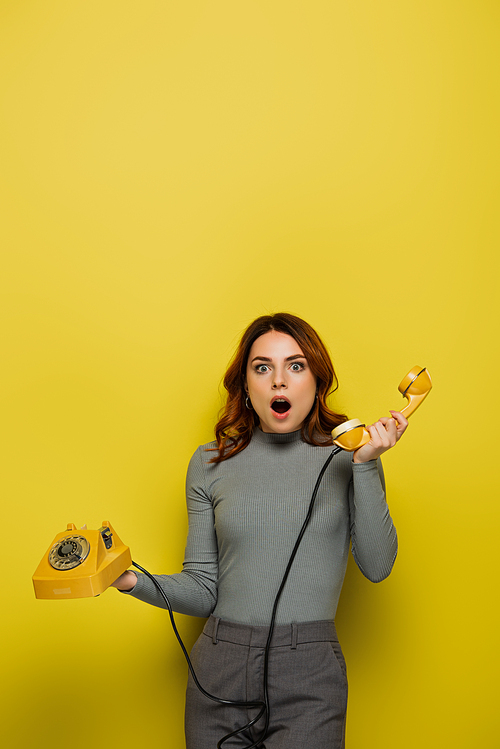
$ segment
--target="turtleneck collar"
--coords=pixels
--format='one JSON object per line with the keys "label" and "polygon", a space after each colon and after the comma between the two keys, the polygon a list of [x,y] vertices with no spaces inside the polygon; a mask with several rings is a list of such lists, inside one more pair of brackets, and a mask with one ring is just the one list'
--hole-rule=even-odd
{"label": "turtleneck collar", "polygon": [[255,440],[261,443],[272,444],[280,444],[301,441],[301,431],[300,429],[296,431],[288,433],[270,433],[264,432],[257,426],[252,433],[252,440]]}

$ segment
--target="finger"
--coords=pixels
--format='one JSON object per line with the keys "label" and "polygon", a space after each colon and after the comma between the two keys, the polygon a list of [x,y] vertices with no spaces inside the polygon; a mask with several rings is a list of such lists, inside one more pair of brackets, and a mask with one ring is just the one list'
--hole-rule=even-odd
{"label": "finger", "polygon": [[398,425],[398,424],[394,418],[390,417],[382,417],[379,419],[379,423],[383,424],[386,429],[391,432],[394,431],[394,433],[396,432]]}
{"label": "finger", "polygon": [[390,447],[396,444],[397,438],[396,422],[392,419],[388,419],[385,425],[380,419],[377,423],[382,437],[383,443],[385,447]]}
{"label": "finger", "polygon": [[397,439],[397,422],[391,417],[381,417],[377,423],[382,425],[383,427],[389,435],[392,441],[393,440]]}
{"label": "finger", "polygon": [[[387,419],[385,424],[382,419],[379,419],[373,426],[377,433],[379,440],[378,445],[385,450],[395,445],[397,440],[396,427],[396,422],[391,419]],[[390,424],[391,420],[393,424]]]}
{"label": "finger", "polygon": [[384,426],[391,422],[395,423],[393,418],[391,417],[381,417],[379,420],[380,423],[384,424]]}
{"label": "finger", "polygon": [[369,427],[372,444],[377,447],[387,448],[396,442],[396,434],[394,426],[390,433],[386,428],[385,425],[379,421]]}
{"label": "finger", "polygon": [[381,436],[377,428],[375,423],[366,427],[370,435],[370,440],[371,444],[375,447],[381,447]]}
{"label": "finger", "polygon": [[395,411],[390,411],[393,418],[397,423],[398,438],[403,434],[406,429],[408,425],[408,420],[404,417],[402,413]]}
{"label": "finger", "polygon": [[408,424],[408,421],[402,413],[394,410],[390,410],[390,412],[392,416],[398,423],[406,425]]}

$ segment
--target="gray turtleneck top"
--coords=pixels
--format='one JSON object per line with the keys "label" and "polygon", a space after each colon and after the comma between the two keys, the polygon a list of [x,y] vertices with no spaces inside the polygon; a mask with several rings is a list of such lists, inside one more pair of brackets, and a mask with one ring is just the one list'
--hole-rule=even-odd
{"label": "gray turtleneck top", "polygon": [[[332,448],[312,446],[302,441],[300,431],[286,434],[269,434],[256,429],[248,446],[237,455],[218,464],[208,463],[215,453],[206,450],[217,445],[212,443],[199,447],[190,462],[186,481],[189,528],[183,571],[177,574],[156,576],[175,611],[204,618],[211,613],[225,620],[253,625],[269,625],[274,600],[297,537],[304,521],[317,477]],[[397,535],[386,502],[382,469],[377,460],[354,465],[350,453],[342,452],[334,457],[323,478],[316,500],[312,517],[304,536],[279,604],[276,618],[277,624],[334,619],[346,568],[350,541],[354,558],[362,573],[375,583],[389,576],[397,554]],[[146,575],[138,574],[138,580],[130,595],[153,605],[164,607],[164,601]]]}

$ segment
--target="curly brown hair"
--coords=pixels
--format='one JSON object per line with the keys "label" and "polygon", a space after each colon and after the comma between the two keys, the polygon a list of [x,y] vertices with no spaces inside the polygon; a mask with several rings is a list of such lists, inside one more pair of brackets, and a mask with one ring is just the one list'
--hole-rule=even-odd
{"label": "curly brown hair", "polygon": [[287,334],[294,338],[301,349],[317,382],[317,398],[309,414],[302,425],[302,439],[310,445],[332,445],[331,431],[337,426],[347,420],[347,416],[332,411],[326,404],[326,397],[337,389],[338,381],[328,351],[316,331],[306,322],[300,318],[288,313],[277,313],[263,316],[252,322],[242,335],[237,351],[226,372],[223,383],[228,395],[227,400],[215,428],[217,447],[218,455],[209,462],[218,463],[232,457],[248,446],[254,429],[260,423],[256,412],[248,409],[245,404],[246,393],[245,388],[246,369],[250,349],[257,338],[271,331]]}

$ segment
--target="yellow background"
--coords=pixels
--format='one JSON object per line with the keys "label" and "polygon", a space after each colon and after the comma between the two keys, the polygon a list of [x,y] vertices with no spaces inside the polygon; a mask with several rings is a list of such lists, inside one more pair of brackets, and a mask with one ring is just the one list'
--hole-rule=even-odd
{"label": "yellow background", "polygon": [[[220,404],[220,379],[242,330],[256,315],[287,309],[315,325],[331,349],[341,386],[334,403],[354,417],[372,420],[403,403],[396,386],[413,364],[428,366],[435,388],[413,420],[408,435],[385,460],[391,508],[401,541],[394,574],[381,585],[371,585],[350,562],[336,622],[350,671],[347,749],[394,749],[498,747],[498,498],[497,481],[499,106],[499,6],[496,0],[251,1],[3,0],[0,5],[0,146],[2,526],[1,732],[4,746],[44,748],[68,739],[73,749],[154,746],[183,747],[183,696],[186,668],[165,614],[111,590],[94,600],[35,601],[30,578],[53,537],[70,522],[95,528],[108,518],[137,561],[153,571],[177,571],[182,561],[186,528],[183,489],[187,461],[198,444],[209,441]],[[178,616],[181,631],[192,644],[202,622]]]}

